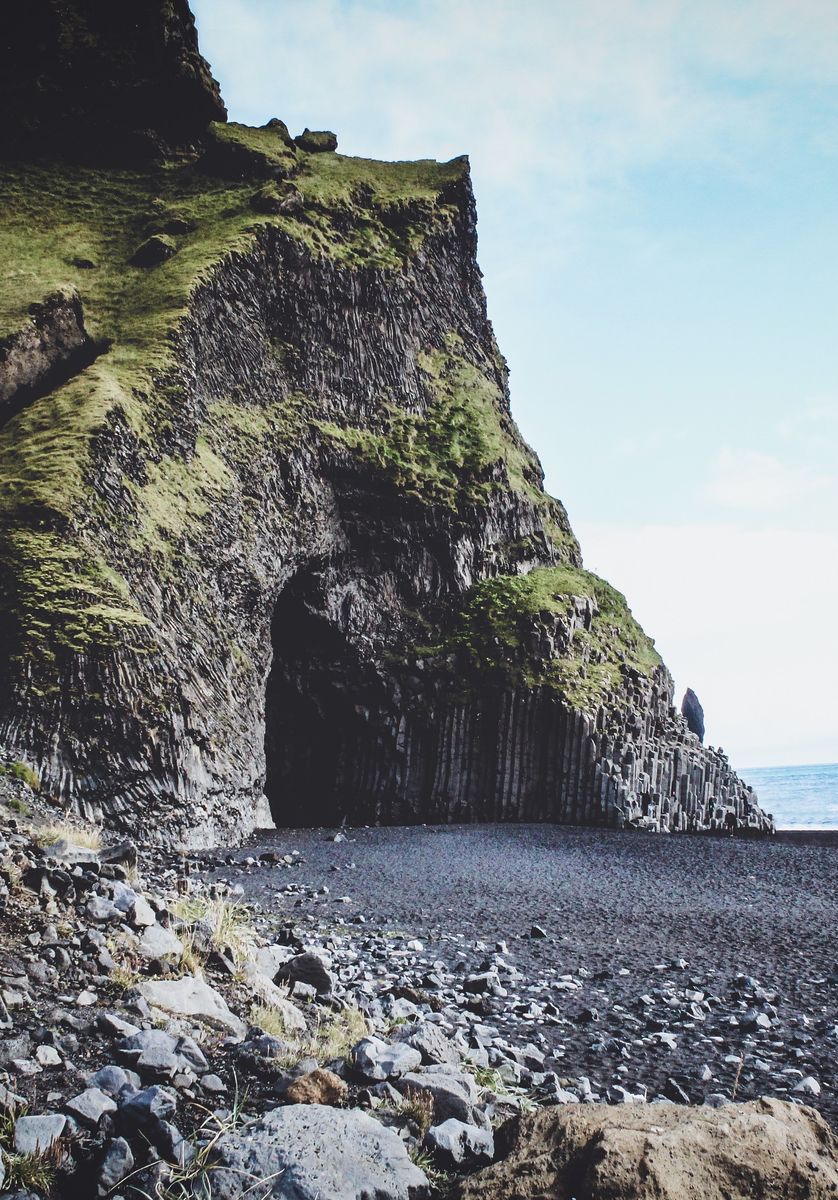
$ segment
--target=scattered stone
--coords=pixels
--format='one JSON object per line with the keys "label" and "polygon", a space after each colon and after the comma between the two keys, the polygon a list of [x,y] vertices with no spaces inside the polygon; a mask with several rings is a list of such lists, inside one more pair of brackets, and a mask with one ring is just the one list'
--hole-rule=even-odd
{"label": "scattered stone", "polygon": [[171,258],[177,253],[177,244],[169,234],[152,234],[139,246],[129,260],[130,264],[138,267],[149,268],[159,265]]}
{"label": "scattered stone", "polygon": [[161,960],[169,958],[180,959],[183,954],[184,948],[182,943],[171,930],[165,929],[156,922],[145,929],[140,939],[138,949],[142,957],[148,960]]}
{"label": "scattered stone", "polygon": [[301,982],[308,984],[316,989],[317,994],[325,995],[331,992],[334,985],[334,978],[321,958],[316,953],[308,952],[295,956],[279,967],[274,982],[279,983],[295,984]]}
{"label": "scattered stone", "polygon": [[369,1080],[381,1081],[407,1074],[420,1066],[422,1059],[421,1053],[411,1046],[404,1043],[387,1043],[377,1037],[368,1037],[361,1040],[353,1049],[350,1060],[357,1072]]}
{"label": "scattered stone", "polygon": [[105,1146],[99,1166],[97,1182],[97,1191],[100,1196],[109,1196],[116,1188],[130,1173],[133,1169],[135,1160],[129,1144],[122,1136],[108,1140]]}
{"label": "scattered stone", "polygon": [[93,1128],[97,1127],[103,1116],[116,1111],[117,1105],[111,1097],[96,1087],[89,1087],[83,1092],[70,1099],[65,1104],[66,1111],[81,1124]]}
{"label": "scattered stone", "polygon": [[821,1093],[821,1086],[818,1080],[812,1076],[807,1076],[802,1079],[793,1087],[792,1092],[800,1094],[800,1093],[818,1097]]}
{"label": "scattered stone", "polygon": [[299,148],[309,153],[335,152],[338,144],[337,136],[332,131],[313,131],[306,128],[303,133],[295,137],[294,142]]}

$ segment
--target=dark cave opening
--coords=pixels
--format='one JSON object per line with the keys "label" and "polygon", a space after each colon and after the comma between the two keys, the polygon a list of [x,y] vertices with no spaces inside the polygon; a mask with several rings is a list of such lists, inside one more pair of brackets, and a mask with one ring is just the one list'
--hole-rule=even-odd
{"label": "dark cave opening", "polygon": [[266,794],[276,826],[333,827],[352,816],[355,771],[368,735],[365,709],[359,698],[359,662],[341,631],[310,609],[291,588],[280,596],[274,612],[271,631],[273,659],[267,682],[265,717]]}

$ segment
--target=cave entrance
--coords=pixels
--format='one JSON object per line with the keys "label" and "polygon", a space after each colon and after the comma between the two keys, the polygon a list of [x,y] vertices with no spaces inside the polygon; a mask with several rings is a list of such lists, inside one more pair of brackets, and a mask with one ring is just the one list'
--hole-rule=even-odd
{"label": "cave entrance", "polygon": [[369,731],[359,693],[360,664],[341,631],[311,609],[290,589],[281,595],[274,611],[271,630],[273,657],[266,688],[265,733],[266,778],[265,791],[276,826],[337,826],[353,816],[359,760],[363,758]]}

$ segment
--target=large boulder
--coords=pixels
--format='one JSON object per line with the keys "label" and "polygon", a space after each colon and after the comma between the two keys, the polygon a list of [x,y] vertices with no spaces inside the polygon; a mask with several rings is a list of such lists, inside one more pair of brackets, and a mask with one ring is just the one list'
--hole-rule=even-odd
{"label": "large boulder", "polygon": [[430,1194],[426,1176],[410,1159],[400,1137],[358,1109],[343,1111],[320,1105],[297,1105],[270,1111],[254,1124],[218,1140],[212,1175],[214,1200],[235,1200],[246,1195],[249,1200],[372,1200],[420,1200]]}
{"label": "large boulder", "polygon": [[453,1194],[459,1200],[543,1200],[570,1200],[571,1195],[592,1200],[748,1200],[833,1200],[838,1190],[838,1140],[815,1110],[764,1097],[758,1101],[721,1108],[650,1105],[607,1106],[597,1105],[544,1109],[517,1119],[502,1130],[497,1142],[503,1160],[462,1182]]}

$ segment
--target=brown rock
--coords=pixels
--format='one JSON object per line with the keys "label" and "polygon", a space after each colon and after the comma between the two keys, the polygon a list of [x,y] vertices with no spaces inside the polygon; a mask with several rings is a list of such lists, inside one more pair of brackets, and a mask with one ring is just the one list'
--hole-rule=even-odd
{"label": "brown rock", "polygon": [[318,1104],[336,1107],[342,1105],[348,1093],[348,1085],[334,1073],[325,1069],[318,1068],[292,1082],[285,1091],[285,1098],[291,1104]]}
{"label": "brown rock", "polygon": [[764,1097],[757,1101],[718,1109],[636,1105],[621,1107],[598,1105],[546,1109],[517,1119],[500,1132],[499,1147],[503,1160],[462,1182],[453,1195],[460,1200],[569,1200],[573,1196],[590,1200],[753,1200],[825,1200],[838,1192],[838,1139],[815,1110]]}

